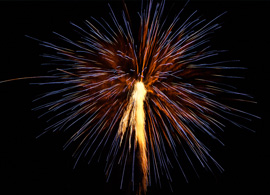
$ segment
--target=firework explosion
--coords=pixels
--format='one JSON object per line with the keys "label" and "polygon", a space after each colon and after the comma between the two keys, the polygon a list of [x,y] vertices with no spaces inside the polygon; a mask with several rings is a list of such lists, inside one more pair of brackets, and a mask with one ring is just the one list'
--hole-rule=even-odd
{"label": "firework explosion", "polygon": [[[43,55],[50,59],[50,65],[57,66],[51,73],[49,80],[38,85],[55,85],[61,88],[47,93],[38,99],[49,98],[58,98],[36,108],[48,110],[43,114],[53,113],[53,117],[48,120],[55,122],[43,132],[71,129],[76,131],[65,145],[66,149],[73,141],[78,141],[79,145],[75,151],[76,165],[80,158],[91,154],[90,161],[98,152],[102,152],[105,146],[109,146],[106,156],[106,176],[110,177],[114,164],[121,164],[123,168],[121,183],[122,187],[128,159],[131,159],[132,174],[131,179],[134,188],[135,178],[134,173],[135,165],[140,166],[141,178],[139,185],[141,193],[145,193],[153,175],[156,182],[160,182],[161,172],[171,182],[170,170],[172,167],[171,158],[168,154],[168,149],[173,153],[172,158],[176,161],[184,176],[186,177],[179,161],[179,146],[182,146],[182,151],[193,166],[186,150],[190,150],[203,167],[210,169],[209,162],[216,165],[218,169],[222,170],[221,166],[212,158],[207,148],[197,137],[198,130],[217,140],[214,130],[224,128],[222,121],[228,121],[238,126],[243,126],[226,117],[230,115],[245,118],[253,115],[228,106],[217,100],[221,95],[239,96],[238,100],[250,96],[231,90],[235,88],[219,82],[224,78],[231,78],[231,76],[223,75],[221,70],[236,69],[242,68],[225,66],[226,61],[213,62],[209,59],[224,51],[211,50],[207,44],[209,35],[221,27],[215,21],[220,15],[209,22],[196,16],[196,11],[183,21],[179,17],[181,12],[170,22],[163,17],[165,0],[154,5],[153,1],[149,1],[146,5],[142,3],[139,15],[140,23],[139,28],[132,28],[131,20],[126,7],[122,14],[123,20],[119,21],[110,7],[111,22],[103,20],[99,21],[93,18],[91,22],[86,20],[84,28],[72,23],[80,35],[80,39],[76,41],[56,33],[66,43],[67,47],[58,46],[51,43],[42,41],[41,45],[56,51],[56,54],[49,54]],[[138,33],[133,36],[134,32]]]}

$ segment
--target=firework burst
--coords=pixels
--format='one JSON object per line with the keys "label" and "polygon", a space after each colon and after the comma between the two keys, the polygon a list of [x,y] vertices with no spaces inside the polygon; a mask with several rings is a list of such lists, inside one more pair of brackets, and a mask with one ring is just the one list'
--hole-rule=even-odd
{"label": "firework burst", "polygon": [[171,150],[172,157],[178,164],[185,178],[186,177],[178,159],[179,153],[178,146],[183,146],[181,151],[190,159],[186,150],[190,150],[203,167],[210,169],[209,161],[216,165],[219,170],[223,169],[211,156],[207,147],[197,138],[197,132],[200,131],[217,140],[215,130],[224,128],[222,121],[228,121],[238,126],[243,126],[226,117],[230,115],[245,118],[253,115],[226,105],[217,99],[223,94],[236,95],[242,100],[250,96],[232,90],[228,85],[219,82],[224,78],[232,78],[222,74],[222,70],[235,69],[241,69],[241,67],[225,66],[226,61],[214,62],[210,59],[223,51],[210,50],[208,43],[209,35],[221,27],[215,22],[219,16],[208,22],[200,17],[194,12],[184,21],[180,20],[180,13],[170,22],[163,17],[165,1],[155,4],[151,0],[144,5],[142,0],[141,10],[139,14],[140,24],[138,29],[131,27],[131,20],[126,7],[122,14],[123,20],[119,21],[110,6],[112,22],[92,18],[92,22],[86,20],[84,28],[72,23],[80,36],[79,40],[73,40],[55,32],[69,46],[65,47],[42,41],[41,45],[56,51],[56,54],[45,54],[44,57],[50,58],[50,65],[56,66],[49,76],[49,80],[38,84],[43,85],[55,85],[61,88],[49,92],[37,99],[52,98],[57,98],[34,109],[44,109],[48,110],[43,115],[53,112],[53,117],[49,119],[53,123],[45,131],[67,129],[75,131],[64,147],[68,147],[73,142],[78,140],[79,144],[73,155],[77,158],[75,165],[81,157],[87,156],[92,151],[90,160],[107,145],[110,149],[106,153],[106,176],[110,177],[114,164],[118,163],[122,165],[123,169],[121,181],[122,186],[128,159],[131,159],[131,183],[135,183],[134,168],[136,163],[140,168],[141,178],[139,185],[140,191],[145,193],[153,175],[156,182],[160,182],[161,172],[171,182],[170,170],[172,163],[167,151]]}

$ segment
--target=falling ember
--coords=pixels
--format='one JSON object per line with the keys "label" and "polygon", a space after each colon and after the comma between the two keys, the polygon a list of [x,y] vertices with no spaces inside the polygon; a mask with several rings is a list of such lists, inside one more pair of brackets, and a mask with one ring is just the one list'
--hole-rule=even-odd
{"label": "falling ember", "polygon": [[142,82],[139,82],[135,83],[134,89],[132,97],[134,102],[135,112],[135,132],[136,142],[138,142],[140,154],[141,167],[143,171],[143,188],[145,192],[148,184],[147,178],[148,176],[148,166],[147,151],[146,142],[145,121],[144,102],[146,95],[146,90],[144,85]]}
{"label": "falling ember", "polygon": [[[127,129],[127,128],[131,131],[129,134],[131,137],[133,129],[135,132],[135,143],[136,143],[135,147],[139,150],[140,154],[140,163],[143,174],[143,180],[142,185],[145,192],[147,187],[148,181],[148,162],[146,142],[147,142],[146,134],[145,129],[145,119],[144,102],[146,97],[147,91],[144,84],[140,81],[136,81],[134,85],[134,88],[128,104],[127,108],[122,117],[119,127],[118,133],[121,137],[122,135],[121,141],[122,143],[123,137],[124,135]],[[131,145],[128,147],[131,148]]]}
{"label": "falling ember", "polygon": [[147,184],[148,165],[147,154],[146,141],[145,122],[144,102],[146,94],[146,90],[144,85],[142,82],[139,82],[135,83],[134,89],[132,97],[134,102],[135,114],[135,132],[136,142],[138,142],[141,160],[141,165],[143,172],[144,190],[146,190]]}

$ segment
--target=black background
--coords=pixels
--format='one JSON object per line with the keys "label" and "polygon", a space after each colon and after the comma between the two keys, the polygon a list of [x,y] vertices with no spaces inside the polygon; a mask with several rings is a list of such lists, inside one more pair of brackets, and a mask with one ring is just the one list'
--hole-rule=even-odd
{"label": "black background", "polygon": [[[214,143],[212,154],[225,169],[223,173],[214,170],[214,175],[200,170],[200,178],[190,176],[189,183],[185,182],[179,171],[173,170],[173,193],[169,189],[166,184],[160,188],[154,184],[148,189],[149,194],[252,194],[252,195],[269,194],[269,148],[268,141],[269,129],[267,124],[269,105],[269,52],[270,36],[268,28],[270,3],[262,1],[191,1],[183,13],[187,15],[196,10],[209,20],[225,11],[229,12],[219,20],[223,27],[214,35],[212,44],[218,49],[228,49],[231,59],[240,59],[240,65],[249,68],[243,73],[246,79],[235,83],[242,91],[252,95],[258,103],[254,105],[240,105],[240,108],[260,116],[261,120],[254,120],[247,125],[251,128],[256,129],[255,133],[229,125],[225,128],[225,132],[220,134],[225,145],[224,147]],[[71,156],[73,147],[63,151],[62,147],[67,139],[67,135],[60,133],[48,133],[38,139],[34,138],[46,127],[46,122],[38,118],[38,114],[30,109],[34,107],[32,100],[39,94],[43,92],[38,86],[29,85],[29,80],[23,80],[0,84],[1,131],[0,132],[1,146],[0,160],[1,194],[126,194],[125,190],[119,190],[119,181],[113,177],[107,184],[103,169],[105,163],[94,161],[89,165],[83,159],[74,170],[73,166],[75,161]],[[25,37],[27,35],[52,42],[57,39],[52,35],[52,30],[68,36],[73,29],[69,22],[82,24],[83,20],[93,17],[109,19],[107,1],[18,1],[0,1],[0,46],[1,50],[0,71],[0,80],[27,76],[44,75],[46,71],[39,65],[44,61],[40,56],[44,50],[37,42]],[[167,6],[179,11],[185,2],[181,1],[168,1]],[[128,7],[132,13],[139,11],[140,3],[128,2]],[[122,9],[121,2],[112,1],[111,4],[116,13]],[[139,17],[133,14],[134,19]]]}

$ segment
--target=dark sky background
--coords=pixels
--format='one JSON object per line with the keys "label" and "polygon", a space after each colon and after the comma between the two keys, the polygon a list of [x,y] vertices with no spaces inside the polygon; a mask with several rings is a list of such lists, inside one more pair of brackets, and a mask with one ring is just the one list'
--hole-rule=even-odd
{"label": "dark sky background", "polygon": [[[199,168],[200,178],[195,177],[193,173],[187,173],[190,183],[186,183],[177,167],[173,171],[173,193],[169,189],[165,182],[161,188],[154,184],[149,188],[149,194],[176,194],[187,195],[200,194],[216,195],[227,194],[245,194],[256,195],[269,194],[269,126],[267,122],[269,118],[269,91],[269,26],[269,16],[270,2],[258,1],[191,1],[185,10],[183,15],[187,16],[195,10],[209,20],[227,10],[227,14],[218,20],[224,27],[214,35],[212,44],[218,49],[226,49],[231,59],[240,59],[240,65],[249,68],[243,72],[246,79],[234,82],[243,92],[251,94],[258,103],[254,105],[242,104],[240,108],[260,116],[261,120],[254,120],[246,125],[257,131],[255,133],[229,125],[225,128],[225,132],[220,134],[225,145],[224,147],[215,143],[209,146],[213,150],[212,154],[223,167],[225,171],[221,173],[214,169],[214,175]],[[48,133],[38,139],[34,138],[47,126],[45,120],[37,118],[40,113],[30,110],[37,104],[31,103],[33,99],[45,90],[33,85],[29,85],[30,80],[22,80],[13,82],[0,84],[0,102],[1,114],[0,121],[1,127],[0,136],[1,140],[0,155],[1,194],[120,194],[126,194],[126,190],[119,190],[120,183],[116,172],[107,184],[104,172],[104,163],[93,160],[91,164],[87,166],[87,160],[80,161],[76,169],[72,169],[75,161],[71,156],[75,146],[63,151],[62,147],[68,138],[67,134],[61,133]],[[45,70],[40,65],[44,60],[40,56],[45,50],[36,42],[24,36],[28,35],[43,40],[59,42],[52,34],[52,30],[68,36],[73,30],[70,21],[80,24],[91,17],[109,19],[107,1],[34,1],[0,1],[0,38],[1,58],[0,80],[26,76],[45,75]],[[138,19],[138,15],[134,14],[140,7],[140,2],[134,2],[126,4],[133,14],[132,18]],[[121,2],[114,1],[110,3],[116,12],[122,9]],[[172,10],[179,11],[184,4],[184,1],[176,1]],[[174,2],[168,1],[166,7],[171,8]],[[172,17],[177,13],[173,12]]]}

